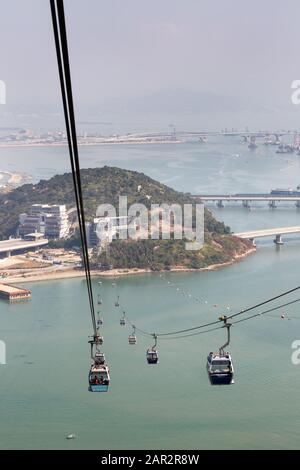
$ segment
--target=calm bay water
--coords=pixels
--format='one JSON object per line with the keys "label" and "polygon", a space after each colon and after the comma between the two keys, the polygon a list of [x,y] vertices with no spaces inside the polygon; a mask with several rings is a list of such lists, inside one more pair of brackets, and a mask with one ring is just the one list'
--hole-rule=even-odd
{"label": "calm bay water", "polygon": [[[300,238],[293,236],[278,250],[269,239],[259,243],[257,253],[234,265],[215,272],[169,274],[168,278],[202,300],[200,304],[188,299],[165,283],[157,274],[119,278],[117,290],[106,279],[100,288],[95,280],[95,290],[103,296],[104,347],[111,370],[111,386],[108,394],[90,394],[87,390],[87,376],[89,364],[88,336],[91,332],[85,282],[79,279],[29,284],[33,299],[26,304],[10,305],[0,302],[1,338],[7,342],[7,366],[0,366],[0,448],[60,448],[65,449],[166,448],[299,448],[300,430],[300,414],[298,404],[298,391],[300,384],[300,367],[291,363],[291,343],[300,337],[300,323],[297,319],[279,320],[280,312],[236,325],[232,329],[232,351],[236,372],[236,384],[229,387],[210,387],[206,373],[205,360],[208,352],[217,348],[224,342],[224,330],[175,341],[159,342],[160,364],[156,367],[146,366],[145,351],[151,342],[139,335],[137,347],[127,345],[130,329],[119,326],[120,311],[113,306],[117,292],[131,319],[142,329],[161,332],[191,327],[217,318],[229,306],[233,312],[297,285],[300,273],[299,256]],[[300,183],[299,157],[276,155],[273,147],[260,146],[254,153],[237,141],[229,138],[203,144],[93,147],[81,149],[82,167],[92,167],[107,164],[141,171],[177,189],[193,192],[233,192],[269,190],[275,187],[294,187]],[[25,171],[37,179],[69,170],[65,148],[51,149],[13,149],[0,151],[1,170]],[[271,210],[265,207],[254,207],[250,212],[238,206],[214,209],[216,216],[238,230],[299,224],[300,213],[294,207]],[[300,316],[297,304],[284,310],[292,316]],[[77,440],[67,441],[64,436],[75,432]]]}

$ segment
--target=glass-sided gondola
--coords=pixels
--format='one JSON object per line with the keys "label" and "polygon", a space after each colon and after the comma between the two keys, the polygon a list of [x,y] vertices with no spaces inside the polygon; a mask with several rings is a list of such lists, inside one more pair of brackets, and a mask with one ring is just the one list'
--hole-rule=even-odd
{"label": "glass-sided gondola", "polygon": [[131,334],[129,335],[128,340],[129,344],[132,345],[136,345],[137,343],[137,338],[135,333],[136,329],[134,325],[132,325],[133,329]]}
{"label": "glass-sided gondola", "polygon": [[207,358],[207,370],[211,384],[214,385],[228,385],[234,383],[234,370],[231,357],[228,353],[223,354],[210,352]]}
{"label": "glass-sided gondola", "polygon": [[89,391],[94,392],[107,392],[108,390],[110,380],[109,369],[107,365],[105,364],[97,364],[95,363],[91,365],[88,378],[89,382]]}
{"label": "glass-sided gondola", "polygon": [[157,344],[157,337],[154,333],[153,335],[155,341],[154,345],[150,348],[148,348],[146,355],[147,363],[150,364],[157,364],[159,363],[158,356],[158,352],[156,348]]}
{"label": "glass-sided gondola", "polygon": [[128,340],[129,344],[132,345],[136,345],[137,343],[137,339],[136,335],[129,335]]}
{"label": "glass-sided gondola", "polygon": [[91,364],[88,376],[88,381],[89,385],[88,390],[91,392],[107,392],[109,387],[110,379],[109,368],[106,362],[104,353],[99,350],[99,346],[103,343],[103,338],[99,336],[94,336],[92,340],[89,342],[91,346],[91,356],[93,363]]}
{"label": "glass-sided gondola", "polygon": [[159,362],[158,357],[158,353],[156,349],[150,348],[147,351],[146,358],[147,356],[147,363],[150,364],[158,364]]}
{"label": "glass-sided gondola", "polygon": [[121,326],[125,326],[126,324],[126,319],[125,321],[126,315],[125,311],[124,310],[120,319],[120,324]]}
{"label": "glass-sided gondola", "polygon": [[225,344],[219,348],[219,353],[210,352],[207,358],[207,364],[206,366],[211,385],[228,385],[234,383],[234,370],[231,355],[223,349],[228,346],[230,342],[230,331],[231,323],[226,322],[228,320],[226,316],[222,316],[219,320],[224,321],[224,326],[227,331],[227,340]]}

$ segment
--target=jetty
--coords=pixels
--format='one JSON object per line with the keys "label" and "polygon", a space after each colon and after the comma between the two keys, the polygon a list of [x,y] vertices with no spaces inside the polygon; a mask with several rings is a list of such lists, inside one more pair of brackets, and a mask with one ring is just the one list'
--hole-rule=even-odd
{"label": "jetty", "polygon": [[2,299],[10,302],[13,301],[26,300],[30,298],[31,296],[31,291],[27,289],[22,288],[10,285],[11,284],[0,284],[0,299]]}

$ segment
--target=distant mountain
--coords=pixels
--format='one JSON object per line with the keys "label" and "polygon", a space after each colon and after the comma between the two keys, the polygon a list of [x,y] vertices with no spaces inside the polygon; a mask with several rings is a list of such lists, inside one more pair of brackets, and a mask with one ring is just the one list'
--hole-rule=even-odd
{"label": "distant mountain", "polygon": [[90,107],[89,110],[97,113],[101,109],[104,114],[113,112],[122,114],[124,112],[129,115],[133,114],[144,115],[146,116],[150,114],[160,115],[173,114],[179,118],[181,114],[194,114],[199,115],[204,114],[212,114],[216,118],[220,113],[224,117],[228,115],[236,115],[239,113],[254,113],[265,112],[273,106],[262,103],[254,98],[250,100],[246,97],[214,91],[178,89],[163,89],[151,93],[133,97],[111,99],[107,102],[103,101],[98,107]]}
{"label": "distant mountain", "polygon": [[163,90],[139,98],[130,100],[126,104],[127,109],[132,112],[155,113],[217,113],[221,112],[228,113],[241,111],[245,108],[245,104],[240,99],[225,95],[212,92],[177,90]]}

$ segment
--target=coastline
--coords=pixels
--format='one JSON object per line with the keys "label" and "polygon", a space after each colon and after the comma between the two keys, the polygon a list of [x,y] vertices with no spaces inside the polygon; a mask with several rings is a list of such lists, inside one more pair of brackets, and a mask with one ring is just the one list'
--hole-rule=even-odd
{"label": "coastline", "polygon": [[28,175],[22,172],[12,172],[8,171],[0,170],[0,192],[6,192],[15,189],[16,187],[29,182],[33,179]]}
{"label": "coastline", "polygon": [[[233,259],[227,262],[215,264],[210,266],[198,269],[187,268],[178,266],[166,271],[167,270],[155,272],[149,269],[140,269],[136,268],[132,269],[114,269],[107,271],[93,270],[91,273],[92,277],[104,277],[113,278],[134,275],[159,273],[160,272],[169,272],[173,273],[213,271],[224,268],[242,260],[257,251],[255,247],[252,247],[243,253],[235,256]],[[81,270],[69,269],[71,270],[49,272],[45,273],[39,272],[35,274],[30,273],[27,277],[22,275],[9,278],[3,278],[0,282],[11,284],[21,284],[31,282],[53,281],[62,279],[83,278],[85,277],[85,271]]]}
{"label": "coastline", "polygon": [[[136,140],[130,141],[131,140],[125,141],[127,140],[121,141],[114,141],[92,142],[78,142],[78,147],[89,146],[117,145],[144,145],[167,144],[179,144],[185,142],[182,140],[178,140],[174,141],[170,140],[145,141],[141,140],[141,141]],[[67,142],[47,143],[38,143],[31,142],[33,143],[14,143],[10,144],[6,143],[0,143],[0,149],[17,148],[48,147],[46,148],[57,147],[66,147],[68,146]]]}

